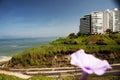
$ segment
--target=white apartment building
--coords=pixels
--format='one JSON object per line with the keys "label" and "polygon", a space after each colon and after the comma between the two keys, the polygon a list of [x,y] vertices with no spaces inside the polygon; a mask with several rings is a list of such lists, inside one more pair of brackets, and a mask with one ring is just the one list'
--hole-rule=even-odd
{"label": "white apartment building", "polygon": [[92,34],[101,33],[103,34],[104,33],[103,30],[103,12],[95,12],[91,13],[91,26],[92,30],[91,28],[92,32],[91,30]]}
{"label": "white apartment building", "polygon": [[113,32],[120,32],[120,10],[116,8],[115,9],[111,11],[113,16]]}
{"label": "white apartment building", "polygon": [[120,10],[116,8],[112,10],[110,10],[108,9],[104,11],[104,17],[103,15],[104,20],[103,24],[104,23],[103,27],[105,32],[107,29],[111,29],[112,32],[119,32],[120,30]]}
{"label": "white apartment building", "polygon": [[108,8],[107,10],[103,11],[103,30],[105,34],[106,32],[106,30],[109,29],[112,31],[113,31],[113,18],[112,20],[113,17],[111,12]]}
{"label": "white apartment building", "polygon": [[[105,34],[107,29],[109,29],[113,32],[120,32],[120,10],[116,8],[112,10],[110,10],[108,9],[102,12],[97,11],[90,14],[91,16],[91,18],[84,17],[87,19],[85,20],[84,21],[81,17],[80,25],[81,23],[80,29],[82,33],[90,32],[92,34],[96,34],[96,33],[100,34],[98,33]],[[91,25],[86,25],[89,23]]]}
{"label": "white apartment building", "polygon": [[102,34],[106,33],[106,30],[109,29],[113,32],[120,32],[120,10],[116,8],[112,9],[114,10],[110,10],[108,9],[102,12],[93,12],[91,15],[91,17],[92,21],[91,19],[92,23],[91,21],[92,28],[93,32],[92,30],[92,34],[97,33],[101,33]]}

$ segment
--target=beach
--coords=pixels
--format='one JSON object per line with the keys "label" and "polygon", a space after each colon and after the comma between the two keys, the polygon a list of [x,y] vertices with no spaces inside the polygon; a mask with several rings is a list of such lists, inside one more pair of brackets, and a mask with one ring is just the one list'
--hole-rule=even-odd
{"label": "beach", "polygon": [[8,56],[0,56],[0,64],[2,62],[6,62],[10,60],[12,57]]}

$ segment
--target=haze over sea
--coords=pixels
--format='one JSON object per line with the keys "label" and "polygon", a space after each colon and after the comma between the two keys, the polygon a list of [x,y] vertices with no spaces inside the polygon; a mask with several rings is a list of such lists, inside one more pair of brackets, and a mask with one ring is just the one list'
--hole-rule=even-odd
{"label": "haze over sea", "polygon": [[16,38],[9,39],[11,38],[7,39],[9,38],[5,39],[0,39],[0,57],[3,56],[11,56],[15,54],[17,54],[27,49],[37,46],[43,45],[48,43],[56,39],[58,37],[43,37],[41,38],[20,38],[14,39]]}

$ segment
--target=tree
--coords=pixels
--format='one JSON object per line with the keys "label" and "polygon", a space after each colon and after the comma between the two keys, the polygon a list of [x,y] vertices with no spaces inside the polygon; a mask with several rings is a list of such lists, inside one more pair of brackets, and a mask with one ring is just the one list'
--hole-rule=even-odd
{"label": "tree", "polygon": [[106,32],[107,33],[109,34],[113,32],[112,31],[111,29],[107,29]]}
{"label": "tree", "polygon": [[84,35],[79,31],[77,34],[77,36],[79,36]]}
{"label": "tree", "polygon": [[71,35],[70,33],[68,37],[71,39],[76,38],[76,37],[75,33],[71,33]]}

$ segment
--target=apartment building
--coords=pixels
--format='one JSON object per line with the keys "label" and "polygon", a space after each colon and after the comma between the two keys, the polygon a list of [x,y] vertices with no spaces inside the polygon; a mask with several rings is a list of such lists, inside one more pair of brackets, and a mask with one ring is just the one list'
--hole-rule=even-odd
{"label": "apartment building", "polygon": [[98,11],[92,12],[89,16],[87,15],[86,14],[83,19],[82,17],[80,20],[80,32],[83,33],[89,33],[90,31],[91,34],[102,33],[100,34],[105,34],[107,29],[109,29],[113,32],[120,32],[120,10],[116,8],[112,10],[110,10],[108,9],[104,11],[100,11],[102,12]]}
{"label": "apartment building", "polygon": [[91,15],[85,15],[84,17],[80,19],[80,24],[81,22],[80,26],[80,29],[81,33],[91,33]]}
{"label": "apartment building", "polygon": [[106,30],[109,29],[112,31],[113,31],[113,17],[112,12],[108,9],[104,11],[103,12],[103,32],[106,33]]}
{"label": "apartment building", "polygon": [[91,13],[91,22],[92,28],[91,26],[92,30],[92,34],[101,33],[103,34],[103,12],[95,12]]}
{"label": "apartment building", "polygon": [[116,8],[113,10],[112,9],[113,21],[113,32],[120,32],[120,10]]}

